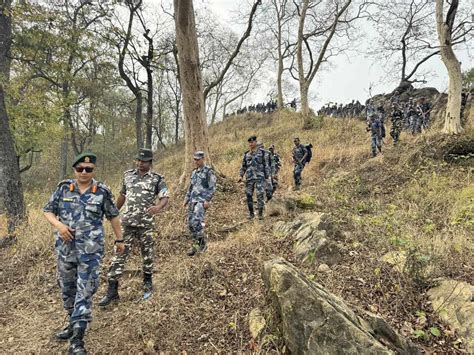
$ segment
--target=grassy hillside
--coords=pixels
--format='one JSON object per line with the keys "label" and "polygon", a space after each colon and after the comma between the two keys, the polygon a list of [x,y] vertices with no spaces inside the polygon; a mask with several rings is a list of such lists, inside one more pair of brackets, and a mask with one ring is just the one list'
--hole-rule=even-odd
{"label": "grassy hillside", "polygon": [[[247,115],[232,118],[211,128],[211,150],[215,167],[221,175],[216,198],[209,211],[207,220],[210,243],[208,252],[194,259],[184,256],[189,244],[185,222],[185,211],[181,208],[182,194],[176,188],[182,165],[182,147],[171,148],[158,156],[155,170],[164,174],[173,192],[169,209],[157,218],[158,232],[154,298],[146,303],[139,302],[141,295],[140,255],[136,253],[130,261],[120,289],[121,302],[106,310],[94,309],[94,321],[87,336],[88,349],[95,352],[146,351],[229,352],[259,350],[284,351],[281,337],[273,323],[271,309],[267,304],[260,274],[263,262],[275,256],[283,256],[303,269],[306,273],[351,304],[382,315],[399,331],[428,351],[452,352],[461,347],[454,332],[439,321],[427,301],[425,291],[437,278],[448,277],[473,282],[474,187],[472,183],[473,165],[473,129],[468,129],[462,137],[448,138],[431,131],[415,138],[403,133],[400,146],[394,147],[387,137],[383,155],[371,160],[369,136],[362,121],[325,118],[315,119],[313,130],[301,131],[299,114],[283,112],[271,116]],[[53,333],[64,325],[65,318],[55,277],[55,261],[51,229],[42,217],[41,208],[47,198],[47,188],[40,191],[28,191],[30,223],[21,233],[18,243],[10,249],[0,251],[0,334],[0,352],[59,352],[67,347],[52,340]],[[244,186],[237,183],[241,157],[247,146],[246,138],[255,133],[266,145],[274,143],[283,159],[279,190],[272,210],[284,198],[302,199],[310,204],[313,210],[330,213],[332,223],[332,237],[348,251],[332,262],[330,274],[317,272],[320,260],[312,260],[303,264],[292,258],[292,239],[272,234],[272,225],[278,220],[294,218],[296,212],[283,211],[279,216],[270,216],[263,222],[247,222]],[[292,181],[291,148],[294,135],[315,146],[313,160],[303,172],[303,189],[298,193],[291,191]],[[247,325],[248,314],[255,306],[263,309],[268,322],[263,338],[257,344],[252,340]],[[406,272],[400,274],[380,258],[389,251],[403,253],[408,260]],[[95,300],[105,292],[105,276],[113,246],[109,241],[103,267],[103,281]],[[419,336],[421,330],[427,332],[431,326],[441,329],[441,336]],[[117,194],[120,174],[106,179]],[[129,166],[117,167],[118,172]]]}

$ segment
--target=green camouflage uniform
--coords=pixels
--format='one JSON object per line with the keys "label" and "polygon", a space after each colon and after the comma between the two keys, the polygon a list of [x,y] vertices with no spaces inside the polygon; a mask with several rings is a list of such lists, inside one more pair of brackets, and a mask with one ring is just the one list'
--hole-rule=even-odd
{"label": "green camouflage uniform", "polygon": [[112,261],[108,274],[109,281],[118,281],[123,272],[125,263],[130,253],[132,241],[136,240],[139,242],[143,259],[143,274],[152,274],[154,263],[154,239],[155,235],[154,216],[147,212],[147,209],[155,205],[156,198],[161,199],[169,196],[164,177],[150,170],[141,177],[137,169],[132,169],[125,172],[121,192],[120,192],[126,199],[125,210],[122,219],[123,235],[125,250],[124,254],[116,254]]}

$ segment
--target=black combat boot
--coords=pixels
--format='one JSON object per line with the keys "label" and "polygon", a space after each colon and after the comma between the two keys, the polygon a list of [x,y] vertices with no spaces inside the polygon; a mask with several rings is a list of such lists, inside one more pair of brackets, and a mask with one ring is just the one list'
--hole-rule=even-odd
{"label": "black combat boot", "polygon": [[144,287],[143,285],[144,294],[143,299],[146,300],[150,299],[151,298],[153,293],[152,274],[150,273],[144,273]]}
{"label": "black combat boot", "polygon": [[198,239],[199,251],[200,253],[204,253],[207,249],[207,243],[205,238],[204,236]]}
{"label": "black combat boot", "polygon": [[258,218],[259,220],[263,220],[264,219],[263,208],[259,208],[258,213]]}
{"label": "black combat boot", "polygon": [[55,334],[55,339],[58,341],[66,341],[70,339],[72,337],[73,333],[73,328],[72,324],[69,324],[68,326],[61,331]]}
{"label": "black combat boot", "polygon": [[108,287],[106,295],[102,298],[98,304],[99,306],[104,307],[115,301],[119,300],[118,287],[118,281],[115,281],[109,280],[108,285]]}
{"label": "black combat boot", "polygon": [[250,220],[254,219],[255,216],[253,207],[249,208],[249,214],[248,219]]}
{"label": "black combat boot", "polygon": [[70,340],[70,346],[68,352],[69,355],[83,355],[87,354],[87,352],[84,346],[84,342],[83,338],[84,338],[85,329],[79,327],[75,327],[73,330],[73,334]]}

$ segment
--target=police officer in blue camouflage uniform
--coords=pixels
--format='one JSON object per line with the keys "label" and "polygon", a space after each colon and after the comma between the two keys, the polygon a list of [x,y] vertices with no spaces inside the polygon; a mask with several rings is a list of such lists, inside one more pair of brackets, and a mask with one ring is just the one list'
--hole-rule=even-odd
{"label": "police officer in blue camouflage uniform", "polygon": [[270,179],[266,180],[264,185],[265,191],[266,200],[267,202],[271,200],[272,199],[274,190],[273,185],[272,176],[273,178],[273,168],[272,164],[271,153],[270,151],[265,149],[263,142],[257,141],[257,146],[258,148],[263,150],[265,154],[265,158],[269,166],[270,172]]}
{"label": "police officer in blue camouflage uniform", "polygon": [[94,172],[96,165],[96,156],[92,153],[84,153],[77,156],[74,161],[75,179],[65,180],[59,183],[57,188],[44,208],[44,216],[52,226],[56,228],[56,238],[55,247],[57,255],[57,261],[58,279],[61,289],[64,306],[69,315],[69,325],[61,332],[56,334],[56,339],[62,341],[70,340],[69,354],[86,354],[83,338],[87,325],[92,320],[92,298],[98,287],[101,262],[104,252],[104,230],[102,221],[104,216],[110,221],[115,235],[117,252],[122,253],[124,248],[120,226],[119,211],[113,201],[112,193],[108,187],[94,179]]}
{"label": "police officer in blue camouflage uniform", "polygon": [[275,152],[275,145],[271,144],[269,148],[270,154],[271,165],[271,169],[272,189],[273,187],[272,195],[273,195],[278,187],[278,175],[281,168],[281,159],[280,155]]}
{"label": "police officer in blue camouflage uniform", "polygon": [[188,227],[193,239],[193,244],[187,255],[192,256],[204,252],[207,248],[207,243],[204,231],[204,222],[205,214],[216,191],[216,177],[214,172],[210,167],[205,164],[205,155],[203,151],[198,151],[193,154],[194,163],[196,168],[192,172],[190,184],[185,197],[183,207],[188,207]]}
{"label": "police officer in blue camouflage uniform", "polygon": [[143,259],[143,299],[146,300],[152,297],[153,290],[152,279],[154,264],[154,241],[156,234],[156,230],[154,222],[154,216],[162,211],[168,203],[169,192],[163,176],[151,170],[153,158],[153,152],[149,149],[140,149],[136,159],[136,169],[131,169],[125,172],[121,191],[116,203],[119,210],[126,203],[122,221],[124,243],[126,247],[124,253],[115,255],[111,263],[108,274],[108,287],[107,294],[99,301],[99,306],[103,307],[119,299],[118,288],[120,279],[131,250],[132,243],[135,239],[140,246]]}
{"label": "police officer in blue camouflage uniform", "polygon": [[369,123],[366,129],[368,131],[370,131],[371,135],[371,145],[372,155],[374,158],[377,154],[377,149],[381,154],[382,150],[382,124],[380,119],[378,115],[376,114],[372,114],[369,119]]}
{"label": "police officer in blue camouflage uniform", "polygon": [[258,213],[258,218],[263,220],[265,188],[265,182],[271,183],[270,179],[271,175],[270,166],[266,155],[263,149],[257,147],[257,136],[252,136],[248,138],[249,150],[245,152],[243,158],[240,170],[240,177],[239,182],[241,182],[245,174],[246,176],[246,195],[249,212],[249,219],[253,219],[255,217],[253,203],[253,194],[256,189]]}
{"label": "police officer in blue camouflage uniform", "polygon": [[294,166],[294,173],[293,171],[295,186],[295,190],[299,190],[301,187],[301,177],[306,161],[308,153],[306,147],[300,143],[300,139],[296,136],[293,141],[294,143],[293,153],[292,154]]}

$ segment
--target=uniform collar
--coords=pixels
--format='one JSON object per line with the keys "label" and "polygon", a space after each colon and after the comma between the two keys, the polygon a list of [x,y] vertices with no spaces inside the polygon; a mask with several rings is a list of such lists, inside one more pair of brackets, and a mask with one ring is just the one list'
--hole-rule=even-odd
{"label": "uniform collar", "polygon": [[[151,175],[152,171],[152,169],[150,169],[150,170],[146,172],[143,176]],[[140,174],[137,168],[136,168],[134,172],[135,175],[140,176]]]}
{"label": "uniform collar", "polygon": [[[84,193],[88,191],[93,187],[91,186],[97,185],[97,181],[93,178],[90,185],[89,186],[85,191]],[[75,191],[79,192],[79,188],[78,184],[77,179],[73,179],[74,187]]]}

